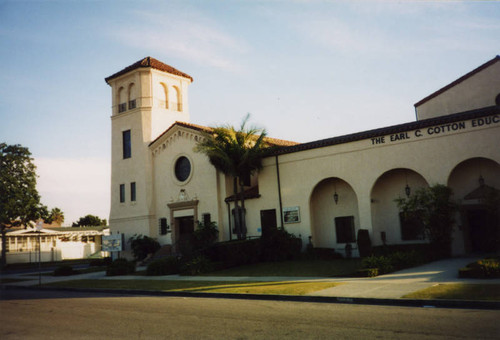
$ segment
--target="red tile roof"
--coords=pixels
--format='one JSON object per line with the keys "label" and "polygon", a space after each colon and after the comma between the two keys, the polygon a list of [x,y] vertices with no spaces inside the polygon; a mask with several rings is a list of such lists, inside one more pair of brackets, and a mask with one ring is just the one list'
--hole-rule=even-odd
{"label": "red tile roof", "polygon": [[[149,144],[150,146],[153,144],[175,126],[180,126],[184,127],[203,132],[209,133],[213,131],[212,127],[208,127],[190,123],[177,121],[172,125],[153,141]],[[284,140],[267,137],[265,137],[265,141],[272,146],[291,146],[299,144],[299,143],[291,141]]]}
{"label": "red tile roof", "polygon": [[500,114],[500,106],[492,106],[484,108],[458,113],[407,123],[376,129],[361,132],[347,135],[319,140],[300,144],[293,146],[278,148],[274,150],[273,154],[276,155],[286,154],[335,145],[347,143],[389,135],[429,127],[436,125],[447,124],[460,121]]}
{"label": "red tile roof", "polygon": [[426,97],[415,104],[413,106],[417,107],[428,101],[460,83],[483,70],[489,67],[499,61],[500,61],[500,55],[497,55],[496,57],[487,62],[473,70],[461,77],[444,87]]}
{"label": "red tile roof", "polygon": [[175,75],[190,79],[193,83],[193,78],[189,75],[178,70],[153,58],[148,56],[114,74],[106,78],[105,79],[106,83],[113,79],[125,74],[133,70],[140,68],[151,68],[155,69]]}

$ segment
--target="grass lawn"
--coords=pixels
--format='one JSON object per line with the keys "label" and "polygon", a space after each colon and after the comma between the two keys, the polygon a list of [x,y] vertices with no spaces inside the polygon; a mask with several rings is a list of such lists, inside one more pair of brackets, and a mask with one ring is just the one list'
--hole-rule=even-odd
{"label": "grass lawn", "polygon": [[337,260],[294,261],[274,262],[268,262],[242,266],[208,273],[200,275],[209,276],[272,276],[309,277],[346,277],[350,276],[358,270],[361,266],[361,259],[339,259]]}
{"label": "grass lawn", "polygon": [[442,284],[434,286],[403,296],[403,298],[420,299],[446,299],[469,300],[481,300],[500,301],[500,284],[462,284],[459,283],[455,284]]}
{"label": "grass lawn", "polygon": [[59,282],[43,285],[50,287],[85,288],[127,289],[151,290],[166,291],[204,292],[209,293],[227,293],[250,294],[268,294],[291,295],[302,295],[316,291],[337,286],[342,283],[326,282],[302,282],[298,281],[278,282],[257,282],[239,281],[235,282],[221,281],[177,281],[155,280],[75,280],[73,281]]}

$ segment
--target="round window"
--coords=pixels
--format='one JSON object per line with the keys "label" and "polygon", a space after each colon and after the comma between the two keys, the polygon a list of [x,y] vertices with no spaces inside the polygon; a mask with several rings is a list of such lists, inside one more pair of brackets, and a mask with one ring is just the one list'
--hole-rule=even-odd
{"label": "round window", "polygon": [[188,158],[184,156],[180,156],[177,160],[175,164],[175,177],[181,182],[182,182],[186,181],[189,177],[191,173],[191,164]]}

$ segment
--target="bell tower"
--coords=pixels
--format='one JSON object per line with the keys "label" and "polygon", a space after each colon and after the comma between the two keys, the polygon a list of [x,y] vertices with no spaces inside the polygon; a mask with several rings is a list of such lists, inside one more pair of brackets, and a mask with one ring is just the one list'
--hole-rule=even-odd
{"label": "bell tower", "polygon": [[[188,86],[193,81],[192,77],[151,57],[147,57],[104,79],[112,88],[112,102],[111,189],[111,208],[109,220],[111,232],[125,234],[126,241],[136,233],[151,237],[156,237],[158,229],[156,215],[154,210],[153,165],[149,144],[177,121],[189,122]],[[127,245],[125,250],[130,254]]]}

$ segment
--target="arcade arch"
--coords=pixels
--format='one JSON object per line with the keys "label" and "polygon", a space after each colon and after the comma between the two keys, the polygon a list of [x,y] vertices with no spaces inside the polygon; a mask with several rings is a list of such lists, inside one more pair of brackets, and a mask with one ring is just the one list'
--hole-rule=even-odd
{"label": "arcade arch", "polygon": [[[354,249],[357,230],[360,228],[359,223],[358,199],[355,192],[349,183],[337,177],[332,177],[321,180],[313,189],[310,200],[311,222],[311,228],[312,240],[314,247],[323,248],[334,248],[340,251],[344,251],[346,243],[353,243]],[[353,235],[354,239],[350,239]]]}
{"label": "arcade arch", "polygon": [[500,229],[498,212],[500,208],[500,165],[493,160],[480,157],[465,160],[457,165],[451,172],[448,179],[448,185],[453,191],[455,199],[460,207],[456,217],[459,232],[455,233],[453,248],[460,252],[490,252],[498,249],[500,241]]}
{"label": "arcade arch", "polygon": [[429,186],[427,182],[422,175],[410,169],[402,168],[397,168],[385,172],[377,179],[371,191],[371,202],[372,232],[371,239],[373,245],[380,245],[384,243],[391,244],[398,244],[407,241],[414,243],[419,240],[403,240],[399,215],[399,210],[395,200],[400,197],[406,197],[407,193],[411,194],[420,188]]}

